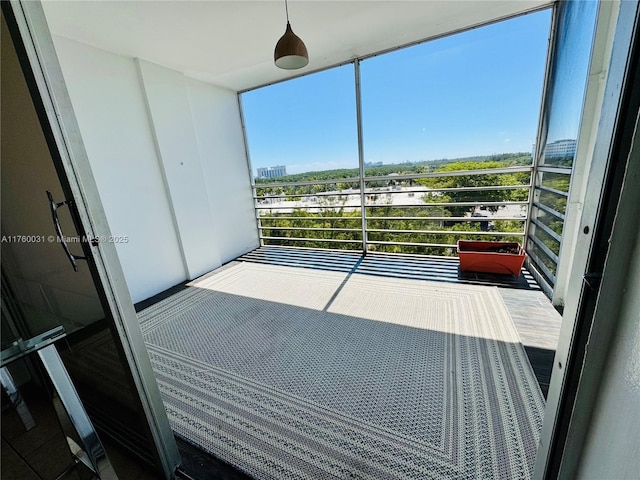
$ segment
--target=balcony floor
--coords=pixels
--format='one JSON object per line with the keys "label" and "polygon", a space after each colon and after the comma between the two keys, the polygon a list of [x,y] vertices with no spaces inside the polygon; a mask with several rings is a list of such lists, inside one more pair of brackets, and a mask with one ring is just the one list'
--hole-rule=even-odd
{"label": "balcony floor", "polygon": [[[494,466],[478,461],[490,470],[474,470],[486,478],[528,478],[526,469],[516,472],[513,458],[527,458],[527,466],[535,452],[536,429],[541,425],[542,402],[535,378],[545,390],[561,319],[526,270],[520,277],[458,273],[458,259],[371,254],[364,257],[356,252],[311,250],[264,246],[187,285],[177,287],[138,306],[150,307],[140,313],[142,327],[174,431],[181,437],[261,478],[290,478],[269,472],[269,462],[288,471],[356,473],[413,479],[417,473],[444,469],[446,479],[461,465],[474,462],[486,436],[493,450]],[[378,456],[398,447],[398,456],[410,458],[404,466],[379,463]],[[505,445],[501,428],[516,428]],[[536,378],[528,368],[520,340],[535,370]],[[472,435],[473,448],[463,446]]]}
{"label": "balcony floor", "polygon": [[520,277],[482,273],[460,272],[458,259],[451,257],[433,257],[372,253],[363,258],[359,252],[337,251],[323,251],[308,249],[266,246],[243,255],[237,260],[267,264],[348,272],[387,277],[414,279],[476,285],[488,285],[497,287],[520,336],[545,398],[547,394],[553,360],[560,332],[561,317],[528,271],[523,267]]}

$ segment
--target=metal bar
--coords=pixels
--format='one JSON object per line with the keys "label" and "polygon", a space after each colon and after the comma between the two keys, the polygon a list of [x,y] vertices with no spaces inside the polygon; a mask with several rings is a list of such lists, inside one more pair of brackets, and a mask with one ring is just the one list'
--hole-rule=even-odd
{"label": "metal bar", "polygon": [[532,223],[542,230],[548,235],[558,242],[562,242],[562,237],[558,233],[554,231],[546,225],[539,220],[537,219],[531,219],[531,223]]}
{"label": "metal bar", "polygon": [[15,383],[7,367],[3,366],[0,370],[0,382],[11,404],[15,409],[26,431],[30,430],[36,426],[36,423],[31,413]]}
{"label": "metal bar", "polygon": [[297,197],[305,198],[310,197],[319,197],[342,196],[360,196],[360,190],[356,190],[358,191],[347,193],[343,193],[343,191],[335,191],[312,193],[303,193],[287,194],[283,193],[263,195],[257,195],[253,197],[258,200]]}
{"label": "metal bar", "polygon": [[[364,179],[365,175],[364,162],[362,116],[360,73],[360,62],[357,58],[354,62],[355,93],[356,105],[357,135],[358,149],[359,178],[360,186],[360,202],[361,206],[365,206],[365,183]],[[361,207],[362,237],[362,247],[363,255],[366,255],[368,250],[367,243],[368,238],[367,229],[367,224],[366,209]]]}
{"label": "metal bar", "polygon": [[[493,201],[489,202],[474,201],[470,202],[439,202],[416,204],[386,204],[382,205],[368,204],[363,205],[367,208],[400,207],[408,208],[406,207],[421,208],[435,206],[492,206],[521,205],[528,205],[528,202],[524,201]],[[321,209],[325,210],[330,209],[347,209],[356,210],[361,208],[359,204],[352,206],[306,206],[302,207],[292,206],[257,206],[256,208],[260,210],[280,210],[284,209],[299,210]]]}
{"label": "metal bar", "polygon": [[103,480],[118,480],[115,472],[107,456],[103,446],[83,406],[81,401],[54,345],[52,344],[38,350],[38,354],[56,390],[61,401],[65,408],[74,427],[80,438],[84,452],[88,456],[92,470]]}
{"label": "metal bar", "polygon": [[[523,222],[526,221],[526,217],[451,217],[440,216],[436,217],[432,216],[392,217],[376,217],[368,216],[366,220],[386,220],[390,221],[395,220],[399,221],[404,220],[425,220],[469,222],[474,221],[519,221]],[[283,219],[288,220],[294,220],[298,219],[303,220],[359,220],[360,217],[347,217],[303,216],[284,216],[260,217],[262,221]]]}
{"label": "metal bar", "polygon": [[558,262],[558,258],[556,254],[545,245],[539,238],[534,235],[529,235],[529,239],[546,254],[549,259],[553,261],[556,266]]}
{"label": "metal bar", "polygon": [[561,196],[568,198],[569,194],[570,193],[566,192],[549,187],[544,186],[542,185],[541,185],[533,187],[539,190],[548,192]]}
{"label": "metal bar", "polygon": [[451,235],[451,234],[458,235],[485,235],[508,236],[523,236],[525,232],[497,232],[473,231],[429,230],[406,230],[384,229],[369,229],[368,232],[385,233],[383,232],[394,233],[411,233],[420,234]]}
{"label": "metal bar", "polygon": [[572,171],[572,167],[553,166],[541,164],[536,168],[537,172],[547,173],[551,173],[567,175],[571,175]]}
{"label": "metal bar", "polygon": [[350,206],[323,206],[319,205],[315,206],[266,206],[259,205],[255,207],[259,210],[282,209],[308,210],[313,209],[324,209],[322,210],[334,209],[349,208],[355,210],[360,209],[360,205]]}
{"label": "metal bar", "polygon": [[538,202],[533,202],[533,206],[550,214],[563,221],[564,221],[565,217],[564,214],[561,213],[553,209],[552,208]]}
{"label": "metal bar", "polygon": [[[529,189],[531,184],[518,184],[516,185],[502,185],[475,187],[445,187],[437,188],[439,187],[431,188],[427,187],[419,190],[415,189],[407,190],[384,190],[384,191],[368,189],[365,193],[370,194],[395,194],[418,193],[445,192],[470,192],[510,190]],[[388,187],[380,187],[383,188],[390,188]]]}
{"label": "metal bar", "polygon": [[[246,163],[251,187],[254,207],[254,215],[256,219],[256,225],[258,230],[261,226],[261,222],[258,210],[256,208],[258,204],[256,199],[257,195],[256,185],[254,176],[248,143],[246,127],[244,116],[241,96],[237,94],[237,100],[241,125],[243,137],[243,144],[245,152]],[[261,242],[260,246],[262,246]]]}
{"label": "metal bar", "polygon": [[282,237],[262,236],[261,234],[260,238],[267,240],[281,240],[308,241],[310,242],[315,241],[333,243],[355,243],[353,244],[361,243],[360,239],[349,240],[337,239],[324,239],[316,238],[294,237]]}
{"label": "metal bar", "polygon": [[[421,208],[435,206],[492,206],[521,205],[528,205],[528,202],[522,201],[484,202],[473,201],[475,202],[438,202],[418,204],[400,204],[378,205],[373,205],[369,204],[364,206],[367,208],[382,208],[391,207],[395,208],[399,207],[408,208],[406,207]],[[316,208],[322,208],[321,206]]]}
{"label": "metal bar", "polygon": [[546,277],[545,281],[555,283],[555,276],[548,268],[537,254],[533,251],[527,251],[527,254],[533,262],[533,267],[538,270]]}
{"label": "metal bar", "polygon": [[[507,174],[531,172],[533,167],[531,166],[514,166],[512,167],[506,167],[487,169],[464,170],[445,172],[435,172],[415,174],[403,174],[391,176],[376,176],[364,177],[365,184],[369,182],[380,181],[389,181],[406,180],[424,178],[435,178],[465,176],[477,176],[497,174]],[[266,183],[256,182],[256,188],[301,186],[346,183],[360,183],[360,177],[347,177],[345,178],[340,178],[316,180],[310,180],[294,182],[280,182]]]}
{"label": "metal bar", "polygon": [[[526,189],[531,189],[531,184],[519,184],[517,185],[503,185],[476,187],[450,187],[414,189],[409,190],[405,189],[395,190],[375,190],[376,187],[364,188],[364,194],[397,194],[443,192],[463,192],[513,190]],[[361,190],[344,193],[344,191],[297,194],[283,194],[258,195],[253,198],[258,200],[296,197],[345,196],[362,196]],[[379,187],[382,188],[389,188],[387,187]]]}
{"label": "metal bar", "polygon": [[[441,221],[464,222],[494,221],[498,220],[501,221],[518,221],[522,222],[526,221],[526,217],[467,217],[423,216],[401,217],[379,217],[367,216],[368,220],[384,220],[388,221],[419,220],[432,220]],[[271,217],[274,218],[316,218],[314,217]]]}
{"label": "metal bar", "polygon": [[408,242],[398,242],[376,241],[369,241],[370,244],[390,245],[407,246],[423,246],[427,247],[450,248],[455,248],[458,246],[454,244],[436,244],[430,243]]}
{"label": "metal bar", "polygon": [[[294,182],[275,182],[271,183],[267,182],[257,182],[256,185],[257,188],[268,187],[281,187],[294,186],[317,185],[325,184],[348,183],[360,183],[360,179],[357,177],[348,177],[344,178],[329,179],[315,180],[309,180]],[[310,174],[313,172],[308,172],[306,173]]]}
{"label": "metal bar", "polygon": [[260,216],[261,220],[273,220],[282,219],[293,220],[298,219],[303,220],[307,220],[311,219],[316,220],[349,220],[356,221],[360,220],[360,217],[348,217],[328,216],[330,217],[324,216],[282,216],[276,216],[264,217],[266,216],[261,217]]}
{"label": "metal bar", "polygon": [[361,229],[345,228],[335,228],[313,227],[277,227],[263,226],[258,229],[263,230],[293,230],[316,231],[332,231],[353,232],[361,232]]}
{"label": "metal bar", "polygon": [[405,174],[395,175],[391,177],[387,176],[375,176],[365,177],[365,182],[380,181],[391,181],[422,178],[437,178],[463,176],[474,176],[496,174],[507,174],[529,172],[532,170],[532,166],[515,166],[513,167],[506,167],[487,169],[464,170],[441,172],[435,172],[416,174]]}

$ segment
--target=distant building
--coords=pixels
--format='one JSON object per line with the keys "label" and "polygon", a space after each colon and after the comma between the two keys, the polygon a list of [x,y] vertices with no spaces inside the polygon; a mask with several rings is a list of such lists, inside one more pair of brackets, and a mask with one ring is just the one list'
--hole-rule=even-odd
{"label": "distant building", "polygon": [[257,168],[257,178],[275,178],[285,176],[287,175],[286,166],[275,166],[271,167],[263,167]]}
{"label": "distant building", "polygon": [[568,139],[563,139],[547,144],[545,148],[545,158],[553,158],[574,157],[576,150],[576,140]]}
{"label": "distant building", "polygon": [[382,161],[379,161],[375,162],[364,162],[364,166],[367,167],[378,167],[383,165],[383,163]]}

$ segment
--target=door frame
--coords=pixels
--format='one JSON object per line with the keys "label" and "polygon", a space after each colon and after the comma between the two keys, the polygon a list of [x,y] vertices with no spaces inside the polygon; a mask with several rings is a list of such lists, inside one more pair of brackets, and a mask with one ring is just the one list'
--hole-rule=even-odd
{"label": "door frame", "polygon": [[[74,220],[80,237],[86,239],[109,239],[111,233],[57,57],[41,3],[33,1],[11,0],[1,4],[20,60],[66,199],[73,201]],[[173,478],[181,460],[145,345],[136,314],[114,243],[103,240],[94,244],[83,240],[82,245],[105,310],[118,337],[152,436],[156,455],[165,478]]]}

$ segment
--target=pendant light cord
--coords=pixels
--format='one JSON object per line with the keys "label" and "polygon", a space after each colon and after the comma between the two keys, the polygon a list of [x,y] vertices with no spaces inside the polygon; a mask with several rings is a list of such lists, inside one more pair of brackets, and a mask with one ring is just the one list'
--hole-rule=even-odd
{"label": "pendant light cord", "polygon": [[287,23],[289,23],[288,12],[288,7],[287,0],[285,0],[285,7]]}

